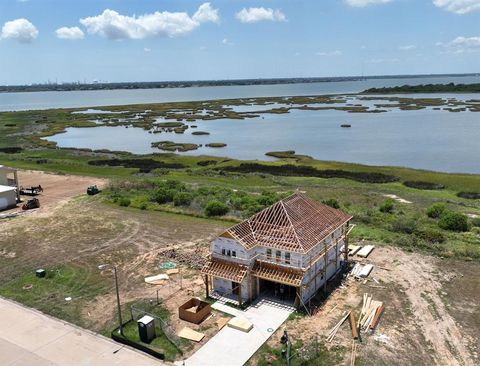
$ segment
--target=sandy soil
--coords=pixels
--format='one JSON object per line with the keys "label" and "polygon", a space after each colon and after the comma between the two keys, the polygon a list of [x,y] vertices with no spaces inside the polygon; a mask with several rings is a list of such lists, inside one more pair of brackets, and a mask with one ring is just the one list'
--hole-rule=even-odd
{"label": "sandy soil", "polygon": [[[330,330],[338,321],[346,310],[353,310],[357,318],[360,311],[363,293],[373,294],[375,300],[384,301],[385,311],[375,332],[363,335],[362,341],[357,348],[357,364],[366,365],[478,365],[478,343],[476,339],[480,323],[480,310],[478,306],[480,299],[480,267],[479,263],[454,262],[440,259],[416,253],[407,253],[395,247],[377,247],[367,259],[352,258],[361,262],[374,264],[375,268],[366,283],[349,277],[341,287],[336,289],[314,316],[296,320],[286,325],[293,339],[302,339],[305,344],[317,336],[325,340]],[[352,344],[350,328],[346,321],[329,347],[339,347],[344,350],[345,364],[350,364],[350,351]],[[277,332],[276,336],[269,342],[273,345],[278,344],[278,338],[282,332]],[[455,281],[469,283],[463,285],[463,291],[459,291]]]}

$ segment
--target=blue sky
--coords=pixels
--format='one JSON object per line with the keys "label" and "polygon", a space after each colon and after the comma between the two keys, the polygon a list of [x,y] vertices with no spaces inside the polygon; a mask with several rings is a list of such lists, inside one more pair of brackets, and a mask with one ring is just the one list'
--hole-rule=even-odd
{"label": "blue sky", "polygon": [[142,81],[327,76],[435,73],[457,73],[480,72],[480,0],[278,0],[256,1],[224,0],[199,1],[185,0],[0,0],[0,84],[19,84],[52,81]]}

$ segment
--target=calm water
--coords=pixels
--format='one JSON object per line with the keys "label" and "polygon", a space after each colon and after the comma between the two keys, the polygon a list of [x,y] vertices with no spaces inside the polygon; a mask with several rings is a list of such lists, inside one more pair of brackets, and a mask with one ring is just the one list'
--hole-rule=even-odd
{"label": "calm water", "polygon": [[409,84],[410,85],[448,83],[480,83],[480,77],[432,77],[427,78],[377,79],[370,79],[362,81],[328,82],[301,84],[288,84],[245,86],[204,87],[159,89],[118,90],[51,92],[4,93],[0,93],[0,111],[9,111],[56,108],[90,107],[99,106],[187,101],[273,96],[315,95],[341,93],[356,93],[372,87],[385,87]]}
{"label": "calm water", "polygon": [[[81,128],[69,128],[66,133],[50,137],[49,140],[57,142],[60,147],[77,147],[97,149],[125,150],[141,154],[161,151],[150,147],[151,142],[165,140],[203,144],[211,142],[227,142],[227,147],[218,149],[204,147],[184,154],[224,156],[241,159],[269,159],[264,154],[269,151],[294,150],[300,154],[306,154],[318,159],[360,163],[371,165],[386,165],[401,166],[449,172],[480,173],[480,112],[466,112],[454,113],[429,109],[416,111],[404,111],[393,109],[386,113],[375,114],[349,113],[341,111],[306,111],[294,110],[287,114],[263,114],[263,118],[240,120],[230,120],[196,121],[197,129],[189,129],[183,134],[167,133],[151,134],[141,128],[109,127]],[[211,132],[209,136],[195,136],[190,133],[197,130]],[[352,128],[348,129],[339,127],[344,123],[352,124]],[[468,98],[480,99],[480,94],[471,94]]]}

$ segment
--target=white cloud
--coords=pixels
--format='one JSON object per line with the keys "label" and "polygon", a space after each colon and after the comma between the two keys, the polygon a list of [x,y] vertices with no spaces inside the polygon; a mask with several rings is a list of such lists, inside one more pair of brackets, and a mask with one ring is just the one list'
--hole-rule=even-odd
{"label": "white cloud", "polygon": [[399,50],[404,51],[408,51],[416,49],[417,46],[415,45],[402,45],[404,46],[399,46]]}
{"label": "white cloud", "polygon": [[464,14],[480,10],[480,0],[433,0],[434,5],[441,8],[445,9],[445,10],[459,14]]}
{"label": "white cloud", "polygon": [[3,25],[1,33],[0,38],[7,39],[12,39],[22,43],[29,43],[36,39],[39,33],[35,26],[31,22],[26,19],[20,18],[12,21],[8,21]]}
{"label": "white cloud", "polygon": [[287,21],[285,14],[278,9],[267,8],[261,7],[255,8],[257,7],[253,7],[248,9],[244,8],[236,13],[236,18],[243,23],[251,23],[263,21]]}
{"label": "white cloud", "polygon": [[342,51],[338,50],[333,50],[335,51],[323,52],[317,52],[316,55],[319,56],[341,56],[343,54]]}
{"label": "white cloud", "polygon": [[444,48],[447,53],[459,54],[466,53],[476,52],[480,51],[480,36],[468,37],[460,36],[449,42],[445,43],[441,42],[437,42],[436,45]]}
{"label": "white cloud", "polygon": [[230,39],[225,38],[222,40],[222,44],[232,46],[235,44],[229,40]]}
{"label": "white cloud", "polygon": [[208,22],[219,23],[220,19],[218,11],[218,9],[214,9],[212,8],[210,3],[208,2],[201,5],[200,6],[193,16],[192,19],[200,23]]}
{"label": "white cloud", "polygon": [[144,49],[143,48],[144,52],[148,52],[146,53],[151,52],[151,49],[146,47]]}
{"label": "white cloud", "polygon": [[149,37],[172,37],[181,36],[189,33],[205,22],[219,22],[218,10],[212,9],[209,3],[204,3],[199,8],[195,14],[191,17],[186,12],[158,12],[136,16],[128,16],[122,15],[113,10],[107,9],[100,15],[80,19],[80,23],[86,27],[88,33],[93,34],[97,34],[106,38],[115,40],[124,39],[141,39]]}
{"label": "white cloud", "polygon": [[349,5],[353,7],[357,7],[362,8],[372,5],[384,4],[392,1],[394,0],[345,0],[345,2]]}
{"label": "white cloud", "polygon": [[390,63],[395,63],[399,62],[399,59],[395,58],[386,59],[382,58],[374,58],[369,60],[368,61],[368,62],[373,64]]}
{"label": "white cloud", "polygon": [[78,27],[61,27],[55,31],[57,38],[62,39],[72,40],[76,40],[83,39],[84,37],[84,32]]}

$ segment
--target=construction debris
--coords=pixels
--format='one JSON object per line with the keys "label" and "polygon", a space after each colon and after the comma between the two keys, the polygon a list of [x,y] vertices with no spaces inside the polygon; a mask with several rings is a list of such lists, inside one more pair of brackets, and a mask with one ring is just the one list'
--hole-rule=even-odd
{"label": "construction debris", "polygon": [[176,261],[186,265],[194,269],[202,269],[206,262],[206,258],[196,252],[188,253],[182,253],[178,252],[174,249],[170,249],[159,253],[159,256],[170,259],[174,259]]}
{"label": "construction debris", "polygon": [[215,322],[219,330],[223,329],[223,327],[227,324],[230,319],[226,317],[222,317],[218,319]]}
{"label": "construction debris", "polygon": [[169,279],[169,276],[166,274],[161,274],[153,276],[145,277],[144,281],[149,284],[158,285],[164,284],[165,281]]}
{"label": "construction debris", "polygon": [[179,337],[183,338],[197,342],[199,342],[204,338],[205,334],[193,330],[193,329],[186,327],[184,327],[178,334]]}
{"label": "construction debris", "polygon": [[179,269],[169,269],[164,272],[168,275],[178,274],[179,273]]}
{"label": "construction debris", "polygon": [[357,256],[365,258],[372,252],[375,247],[376,246],[371,245],[367,245],[363,247],[357,252]]}
{"label": "construction debris", "polygon": [[368,277],[371,271],[373,270],[374,266],[371,264],[367,264],[363,265],[357,262],[350,273],[355,278],[364,278]]}
{"label": "construction debris", "polygon": [[338,330],[341,326],[346,320],[350,315],[351,311],[350,311],[345,315],[344,315],[340,321],[332,328],[327,337],[327,342],[332,342]]}
{"label": "construction debris", "polygon": [[353,312],[350,312],[350,313],[349,317],[352,334],[353,339],[357,339],[359,338],[358,331],[356,324],[355,319]]}
{"label": "construction debris", "polygon": [[362,308],[359,319],[357,325],[359,327],[366,333],[369,329],[373,330],[377,325],[380,317],[383,311],[383,303],[379,301],[373,300],[372,296],[365,293],[363,296],[363,303]]}

